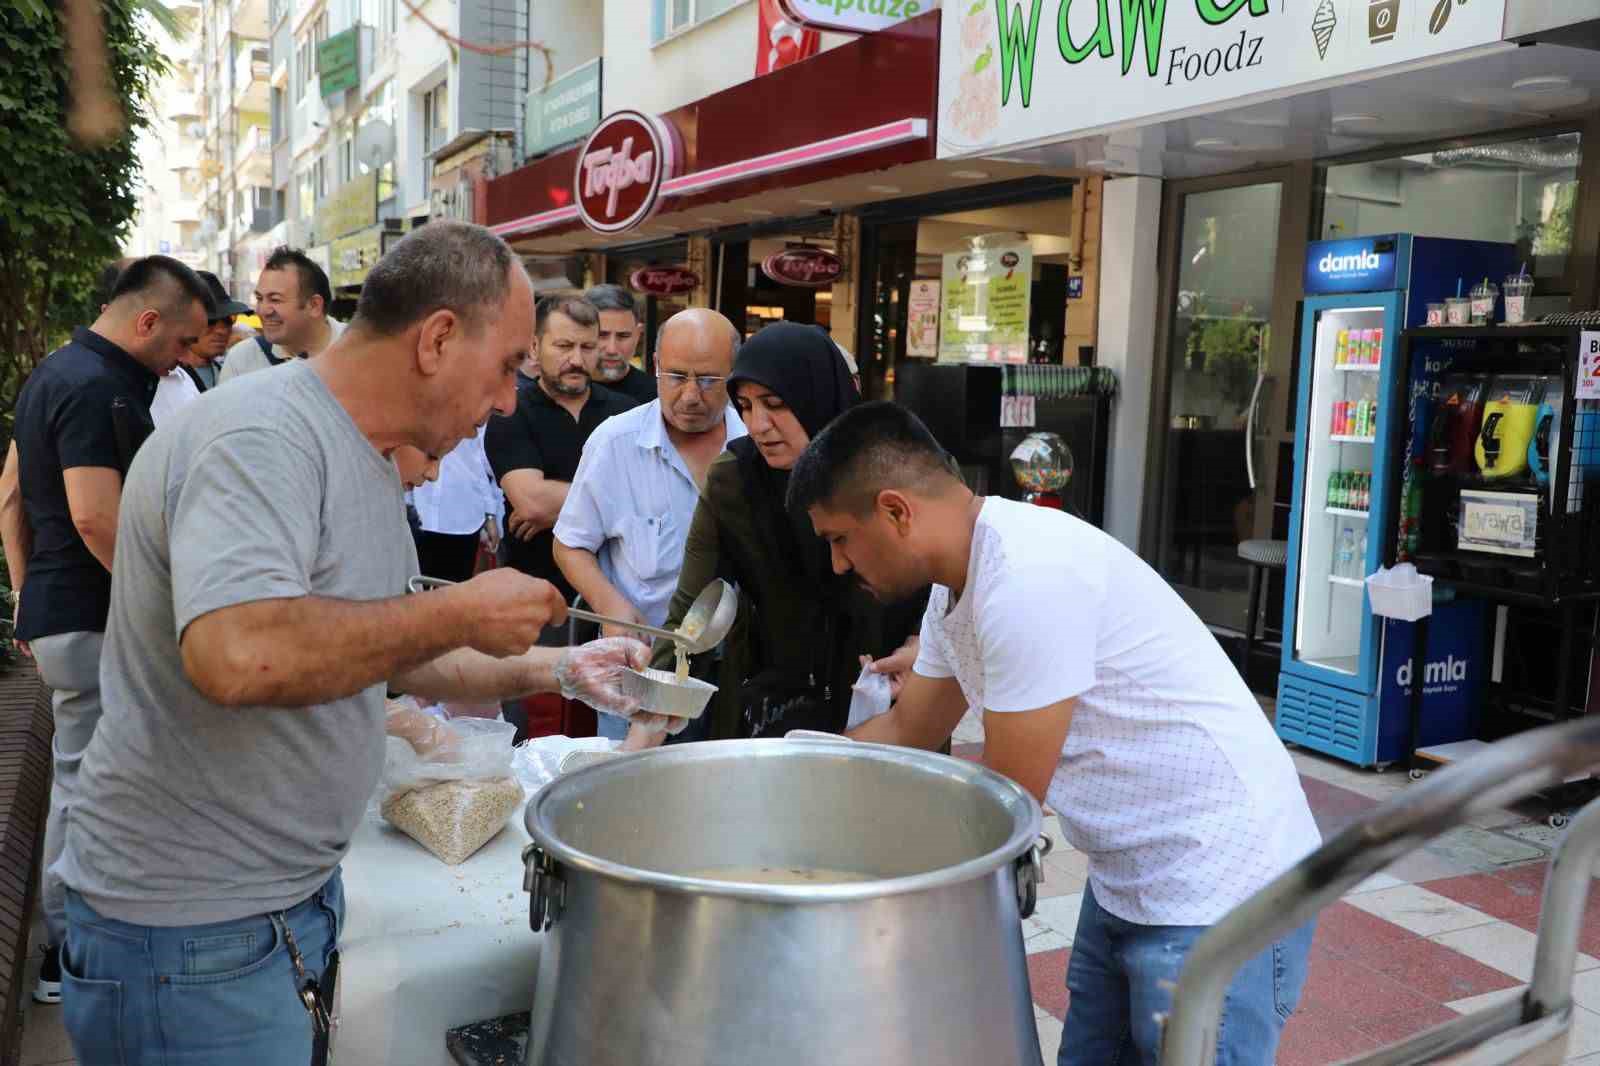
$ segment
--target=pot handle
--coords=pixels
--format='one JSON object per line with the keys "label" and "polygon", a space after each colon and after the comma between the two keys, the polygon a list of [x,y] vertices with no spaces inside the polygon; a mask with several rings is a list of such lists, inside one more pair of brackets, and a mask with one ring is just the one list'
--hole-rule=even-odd
{"label": "pot handle", "polygon": [[1042,859],[1053,851],[1053,841],[1046,835],[1041,834],[1037,842],[1015,861],[1016,887],[1020,919],[1030,918],[1036,909],[1038,885],[1045,881]]}
{"label": "pot handle", "polygon": [[560,915],[565,902],[565,884],[560,878],[554,861],[538,844],[529,844],[522,852],[524,867],[524,890],[530,893],[529,922],[534,933],[541,933],[549,929]]}

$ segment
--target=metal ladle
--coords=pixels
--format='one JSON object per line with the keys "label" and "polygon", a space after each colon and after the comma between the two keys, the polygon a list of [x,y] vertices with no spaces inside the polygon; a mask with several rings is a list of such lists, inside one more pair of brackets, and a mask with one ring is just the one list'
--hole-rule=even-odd
{"label": "metal ladle", "polygon": [[[701,654],[717,646],[731,629],[737,617],[738,597],[732,586],[723,579],[715,579],[693,601],[677,631],[616,619],[573,607],[567,612],[573,617],[601,624],[626,628],[679,644],[690,654]],[[454,581],[417,575],[408,581],[408,590],[413,593],[456,585]]]}

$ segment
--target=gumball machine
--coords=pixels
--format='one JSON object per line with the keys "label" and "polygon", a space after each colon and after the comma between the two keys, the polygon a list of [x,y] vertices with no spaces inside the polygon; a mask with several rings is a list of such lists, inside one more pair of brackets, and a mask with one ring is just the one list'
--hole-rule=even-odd
{"label": "gumball machine", "polygon": [[1062,510],[1066,508],[1059,493],[1071,482],[1074,464],[1072,452],[1064,439],[1054,432],[1036,432],[1028,435],[1010,454],[1010,464],[1015,479],[1025,493],[1024,501],[1039,506]]}

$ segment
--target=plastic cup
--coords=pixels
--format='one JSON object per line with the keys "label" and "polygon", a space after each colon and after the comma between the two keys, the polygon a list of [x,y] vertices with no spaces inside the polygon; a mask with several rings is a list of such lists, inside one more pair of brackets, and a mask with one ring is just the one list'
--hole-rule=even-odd
{"label": "plastic cup", "polygon": [[1430,327],[1442,326],[1446,324],[1446,304],[1442,302],[1431,302],[1427,304],[1426,320],[1425,324]]}
{"label": "plastic cup", "polygon": [[1447,324],[1451,326],[1464,326],[1469,324],[1471,301],[1465,297],[1450,297],[1445,301]]}
{"label": "plastic cup", "polygon": [[1503,291],[1504,299],[1504,322],[1510,326],[1528,322],[1527,306],[1534,287],[1533,277],[1526,275],[1516,275],[1505,278]]}
{"label": "plastic cup", "polygon": [[1495,284],[1486,280],[1474,286],[1470,294],[1470,320],[1473,325],[1489,325],[1494,319],[1494,312],[1499,290]]}

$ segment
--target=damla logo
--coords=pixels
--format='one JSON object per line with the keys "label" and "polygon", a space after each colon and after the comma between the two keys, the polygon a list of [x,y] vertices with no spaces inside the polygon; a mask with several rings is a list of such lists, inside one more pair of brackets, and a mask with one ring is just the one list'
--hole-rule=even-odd
{"label": "damla logo", "polygon": [[[1452,655],[1442,660],[1430,662],[1425,666],[1424,686],[1450,683],[1460,683],[1467,680],[1469,662],[1464,659],[1458,659]],[[1396,683],[1403,688],[1410,687],[1412,680],[1412,666],[1409,658],[1396,670]]]}
{"label": "damla logo", "polygon": [[1365,249],[1358,253],[1343,255],[1326,254],[1318,263],[1318,270],[1324,274],[1340,274],[1378,270],[1382,266],[1381,256],[1369,249]]}

